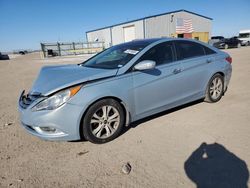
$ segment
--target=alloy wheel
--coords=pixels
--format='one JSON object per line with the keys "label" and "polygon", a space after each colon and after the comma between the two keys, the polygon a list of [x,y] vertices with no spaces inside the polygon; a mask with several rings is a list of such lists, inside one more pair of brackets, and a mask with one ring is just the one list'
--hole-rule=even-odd
{"label": "alloy wheel", "polygon": [[213,100],[217,100],[221,95],[223,90],[223,85],[222,81],[219,77],[215,77],[211,84],[209,89],[210,95]]}
{"label": "alloy wheel", "polygon": [[118,110],[114,107],[109,105],[105,105],[98,109],[92,116],[90,122],[90,126],[92,134],[96,137],[101,139],[110,137],[112,135],[115,133],[120,123],[120,115]]}

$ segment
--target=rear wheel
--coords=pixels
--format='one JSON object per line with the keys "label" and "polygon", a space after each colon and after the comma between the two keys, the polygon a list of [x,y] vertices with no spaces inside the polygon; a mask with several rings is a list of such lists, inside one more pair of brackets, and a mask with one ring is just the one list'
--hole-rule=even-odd
{"label": "rear wheel", "polygon": [[110,141],[117,137],[120,133],[123,127],[125,120],[124,112],[122,107],[120,103],[113,99],[105,99],[97,102],[90,107],[87,112],[84,118],[82,126],[82,133],[85,139],[86,139],[91,142],[96,143],[105,143]]}
{"label": "rear wheel", "polygon": [[224,80],[223,76],[217,73],[217,74],[214,75],[210,80],[208,84],[206,94],[205,101],[211,103],[212,103],[216,102],[220,100],[223,94],[224,84]]}

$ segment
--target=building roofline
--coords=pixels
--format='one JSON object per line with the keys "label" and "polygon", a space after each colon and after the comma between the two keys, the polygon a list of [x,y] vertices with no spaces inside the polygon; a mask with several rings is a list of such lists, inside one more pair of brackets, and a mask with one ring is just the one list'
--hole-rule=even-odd
{"label": "building roofline", "polygon": [[92,32],[105,29],[112,27],[113,27],[129,23],[138,21],[147,19],[151,18],[165,15],[179,12],[185,12],[196,15],[197,16],[199,16],[210,20],[214,20],[212,18],[201,15],[190,11],[188,11],[184,9],[181,9],[179,10],[168,12],[163,13],[154,15],[141,18],[128,21],[117,24],[112,25],[100,28],[87,31],[86,30],[86,34],[90,32]]}

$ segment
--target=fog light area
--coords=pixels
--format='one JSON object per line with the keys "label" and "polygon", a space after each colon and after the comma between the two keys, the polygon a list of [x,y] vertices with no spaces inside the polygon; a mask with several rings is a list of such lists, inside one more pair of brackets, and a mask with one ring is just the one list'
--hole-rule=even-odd
{"label": "fog light area", "polygon": [[40,127],[41,130],[45,132],[49,132],[53,133],[56,132],[56,129],[52,127]]}
{"label": "fog light area", "polygon": [[56,135],[61,135],[65,134],[61,131],[53,127],[33,127],[34,130],[38,133],[43,135],[47,134],[48,135],[53,135],[51,134]]}

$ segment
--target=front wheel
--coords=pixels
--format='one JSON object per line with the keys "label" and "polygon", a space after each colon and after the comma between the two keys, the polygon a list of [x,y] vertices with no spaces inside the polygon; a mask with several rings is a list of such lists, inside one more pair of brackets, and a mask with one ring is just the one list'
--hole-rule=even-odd
{"label": "front wheel", "polygon": [[82,129],[82,133],[85,139],[93,143],[95,143],[99,144],[108,142],[112,140],[117,137],[120,133],[122,129],[125,122],[124,110],[123,109],[120,103],[113,99],[103,99],[93,104],[88,110],[83,120]]}
{"label": "front wheel", "polygon": [[218,73],[214,75],[210,80],[208,84],[206,94],[205,101],[210,103],[214,103],[219,101],[221,98],[223,94],[224,84],[224,77]]}

